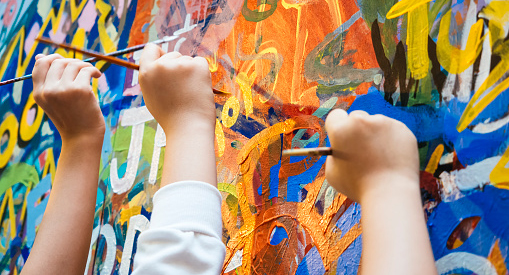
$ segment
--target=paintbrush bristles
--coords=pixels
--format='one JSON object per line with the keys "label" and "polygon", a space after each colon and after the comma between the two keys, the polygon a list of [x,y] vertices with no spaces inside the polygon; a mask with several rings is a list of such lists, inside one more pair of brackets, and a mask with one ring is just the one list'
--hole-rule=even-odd
{"label": "paintbrush bristles", "polygon": [[285,156],[315,156],[332,155],[332,149],[329,147],[320,147],[316,148],[309,148],[295,149],[283,150],[282,155]]}

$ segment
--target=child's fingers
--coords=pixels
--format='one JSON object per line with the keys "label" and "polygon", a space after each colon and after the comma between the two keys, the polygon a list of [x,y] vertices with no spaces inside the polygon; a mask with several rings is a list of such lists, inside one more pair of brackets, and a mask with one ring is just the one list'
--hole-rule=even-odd
{"label": "child's fingers", "polygon": [[41,54],[37,54],[35,57],[35,59],[36,61],[41,58],[45,57],[47,55]]}
{"label": "child's fingers", "polygon": [[80,70],[74,81],[74,83],[79,86],[77,87],[82,87],[87,85],[90,86],[90,82],[92,78],[92,77],[97,78],[101,76],[101,72],[96,68],[92,66],[89,67],[85,67]]}
{"label": "child's fingers", "polygon": [[57,59],[62,59],[63,57],[61,55],[57,54],[53,54],[48,56],[39,57],[35,63],[32,75],[34,87],[34,90],[37,90],[40,86],[44,84],[48,71],[53,61]]}
{"label": "child's fingers", "polygon": [[336,128],[345,121],[348,117],[348,115],[346,111],[342,109],[333,109],[327,116],[325,123],[325,127],[328,132],[331,131]]}
{"label": "child's fingers", "polygon": [[154,44],[150,43],[148,43],[145,47],[142,53],[140,60],[140,67],[142,67],[155,61],[165,54],[165,52],[158,46]]}
{"label": "child's fingers", "polygon": [[181,57],[182,57],[184,56],[180,53],[176,51],[171,52],[167,53],[162,56],[166,59],[175,59]]}
{"label": "child's fingers", "polygon": [[350,116],[365,117],[369,116],[369,113],[365,112],[367,111],[359,110],[354,110],[356,111],[352,111],[349,115]]}
{"label": "child's fingers", "polygon": [[45,83],[52,84],[53,84],[61,80],[63,73],[65,69],[69,63],[74,62],[74,59],[57,59],[52,62],[47,74],[46,78]]}
{"label": "child's fingers", "polygon": [[71,82],[75,81],[76,78],[81,69],[88,67],[92,67],[92,64],[84,62],[78,60],[74,60],[76,61],[71,62],[66,66],[62,75],[61,81],[67,82]]}

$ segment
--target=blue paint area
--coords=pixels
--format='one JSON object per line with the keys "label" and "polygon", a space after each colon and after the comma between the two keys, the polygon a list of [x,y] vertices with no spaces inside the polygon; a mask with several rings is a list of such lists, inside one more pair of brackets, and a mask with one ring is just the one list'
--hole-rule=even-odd
{"label": "blue paint area", "polygon": [[101,208],[104,202],[105,197],[103,192],[102,190],[98,188],[97,193],[96,200],[95,211],[97,212],[99,208]]}
{"label": "blue paint area", "polygon": [[[360,262],[360,258],[362,250],[362,235],[353,241],[348,248],[342,253],[338,259],[337,263],[337,270],[336,274],[357,274],[358,269]],[[336,223],[336,227],[341,231],[341,237],[343,237],[355,224],[360,223],[361,215],[361,209],[360,205],[356,203],[352,203],[346,211],[340,217]]]}
{"label": "blue paint area", "polygon": [[[381,94],[376,89],[372,87],[370,93],[358,97],[351,106],[348,112],[356,110],[363,110],[371,114],[381,114],[403,122],[413,133],[419,142],[426,142],[434,140],[441,140],[447,146],[452,148],[456,151],[459,161],[464,165],[469,165],[483,160],[487,158],[499,155],[508,147],[509,143],[506,126],[490,133],[483,134],[475,133],[468,128],[460,133],[455,129],[467,104],[459,102],[455,99],[446,106],[436,109],[426,105],[407,107],[403,107],[393,106],[386,102]],[[504,99],[506,107],[509,100],[508,92],[499,98],[486,109],[479,118],[475,120],[473,125],[477,122],[484,121],[488,118],[497,118],[507,113],[507,107],[502,108]]]}
{"label": "blue paint area", "polygon": [[341,239],[355,224],[360,223],[361,215],[361,206],[356,203],[352,203],[346,211],[340,217],[336,223],[336,227],[340,230],[341,230]]}
{"label": "blue paint area", "polygon": [[377,90],[372,87],[371,92],[365,95],[358,96],[349,109],[348,112],[349,113],[355,110],[363,110],[371,114],[382,114],[402,122],[413,132],[419,142],[427,141],[438,138],[441,138],[443,129],[439,126],[443,124],[443,114],[430,106],[424,105],[412,107],[403,107],[393,106],[384,100],[383,96]]}
{"label": "blue paint area", "polygon": [[[326,160],[326,156],[322,156],[321,158],[310,167],[309,167],[301,174],[289,177],[288,179],[287,196],[286,200],[289,202],[300,202],[301,196],[301,191],[302,187],[314,181],[318,173],[324,164]],[[318,140],[307,145],[306,148],[311,148],[316,147],[320,144]],[[291,157],[290,160],[293,163],[301,160],[307,157]],[[330,146],[327,137],[326,142],[326,146]]]}
{"label": "blue paint area", "polygon": [[270,243],[272,245],[277,245],[283,241],[283,240],[288,238],[288,235],[284,227],[275,226],[271,234]]}
{"label": "blue paint area", "polygon": [[[444,142],[447,144],[452,144],[456,151],[459,160],[462,164],[467,165],[472,164],[493,156],[500,155],[507,148],[509,140],[508,139],[507,127],[502,127],[499,129],[490,133],[474,133],[468,128],[460,133],[455,129],[466,106],[466,103],[457,102],[456,100],[452,100],[448,106],[443,125],[444,133]],[[491,104],[483,113],[483,122],[487,119],[484,115],[491,115],[495,116],[500,114],[497,112],[490,113],[490,111],[495,105]],[[477,118],[471,125],[477,124],[479,122]],[[507,110],[507,102],[505,108]],[[499,110],[503,108],[495,108]]]}
{"label": "blue paint area", "polygon": [[145,23],[142,27],[142,30],[140,30],[144,33],[145,33],[147,29],[150,25],[149,23]]}
{"label": "blue paint area", "polygon": [[281,167],[281,162],[280,160],[278,164],[271,167],[270,170],[270,181],[269,186],[270,190],[269,199],[271,199],[275,197],[278,197],[279,175],[279,171]]}
{"label": "blue paint area", "polygon": [[358,270],[360,263],[362,248],[362,235],[355,239],[353,243],[342,253],[338,259],[337,264],[337,268],[336,275],[353,275],[358,274]]}
{"label": "blue paint area", "polygon": [[[486,186],[483,191],[476,191],[462,198],[452,202],[443,202],[438,205],[434,212],[429,216],[427,224],[434,255],[436,260],[448,254],[455,252],[467,252],[487,258],[494,244],[498,239],[504,257],[506,266],[509,266],[509,261],[507,258],[507,247],[509,247],[509,216],[507,212],[509,208],[509,190],[499,189],[492,186]],[[450,250],[445,246],[450,235],[463,219],[475,216],[482,217],[468,239],[460,246],[455,249]]]}
{"label": "blue paint area", "polygon": [[51,189],[51,177],[52,176],[48,175],[42,179],[36,187],[31,190],[27,197],[27,246],[31,248],[35,239],[35,227],[40,224],[50,196],[47,196],[41,200],[41,201],[36,207],[35,204],[47,191]]}
{"label": "blue paint area", "polygon": [[[246,118],[246,116],[241,114],[238,115],[236,123],[230,128],[230,129],[238,133],[239,133],[248,138],[252,138],[252,137],[267,128],[262,124],[252,119]],[[217,103],[216,104],[216,109],[220,113],[222,112],[223,106]]]}
{"label": "blue paint area", "polygon": [[314,247],[309,250],[302,261],[299,265],[295,274],[296,275],[323,275],[325,272],[325,268],[323,264],[323,262],[319,253],[315,245]]}
{"label": "blue paint area", "polygon": [[128,198],[129,201],[138,194],[144,190],[144,187],[143,182],[142,182],[135,184],[133,188],[129,191]]}
{"label": "blue paint area", "polygon": [[118,177],[119,179],[123,178],[126,172],[127,165],[127,161],[125,161],[125,162],[121,164],[121,165],[118,169]]}
{"label": "blue paint area", "polygon": [[105,169],[109,164],[110,157],[113,151],[112,147],[111,138],[111,129],[107,129],[105,132],[104,137],[101,153],[102,167],[102,169]]}

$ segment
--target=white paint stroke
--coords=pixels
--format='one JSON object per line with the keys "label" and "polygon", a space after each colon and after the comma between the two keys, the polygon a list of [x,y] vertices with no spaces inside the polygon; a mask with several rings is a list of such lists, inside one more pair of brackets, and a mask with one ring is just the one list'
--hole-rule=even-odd
{"label": "white paint stroke", "polygon": [[487,119],[484,123],[480,123],[475,126],[471,131],[475,133],[479,133],[483,134],[493,132],[505,126],[509,123],[509,115],[506,115],[506,116],[500,119],[496,120],[492,122],[489,122],[490,119]]}
{"label": "white paint stroke", "polygon": [[491,58],[492,54],[491,45],[491,40],[489,31],[488,27],[484,27],[484,32],[486,33],[486,37],[483,43],[479,68],[479,72],[478,72],[474,89],[478,91],[484,81],[488,78],[491,68],[490,69],[491,63]]}
{"label": "white paint stroke", "polygon": [[100,271],[100,274],[111,274],[113,270],[115,262],[116,250],[116,238],[115,233],[113,228],[110,224],[106,224],[102,226],[100,233],[105,238],[107,247],[105,260],[103,261],[103,265]]}
{"label": "white paint stroke", "polygon": [[141,153],[143,138],[144,129],[145,123],[133,125],[130,144],[127,159],[127,165],[126,170],[124,176],[120,179],[118,175],[118,161],[116,157],[111,160],[110,171],[110,180],[113,192],[117,194],[121,194],[129,190],[132,186],[134,182],[136,175],[140,157]]}
{"label": "white paint stroke", "polygon": [[242,265],[242,258],[243,250],[238,250],[234,255],[226,268],[224,273],[227,273],[233,270]]}
{"label": "white paint stroke", "polygon": [[90,247],[89,246],[89,251],[87,259],[86,269],[85,270],[84,275],[88,275],[88,272],[90,263],[92,256],[92,250],[93,246],[96,242],[99,234],[100,228],[100,226],[99,225],[94,228],[92,233]]}
{"label": "white paint stroke", "polygon": [[444,154],[441,158],[439,162],[440,165],[448,164],[453,162],[454,158],[454,153],[446,153],[448,154]]}
{"label": "white paint stroke", "polygon": [[447,255],[443,257],[436,261],[436,265],[438,274],[449,274],[456,269],[466,269],[471,271],[476,274],[491,275],[498,275],[494,267],[489,260],[483,257],[473,254],[465,252],[456,252]]}
{"label": "white paint stroke", "polygon": [[[154,139],[154,144],[153,153],[152,157],[150,170],[149,174],[149,178],[148,182],[152,185],[156,183],[157,177],[158,168],[160,159],[161,147],[165,146],[165,136],[164,132],[162,128],[158,123],[156,133]],[[164,144],[162,144],[161,140],[163,140]]]}
{"label": "white paint stroke", "polygon": [[142,232],[146,230],[149,226],[149,220],[143,215],[139,214],[131,217],[129,221],[129,226],[127,232],[123,250],[120,267],[119,272],[120,275],[128,275],[131,262],[133,246],[134,246],[134,239],[137,231]]}
{"label": "white paint stroke", "polygon": [[145,123],[145,122],[153,120],[154,118],[149,111],[146,106],[141,106],[143,107],[132,108],[130,109],[126,109],[123,113],[121,121],[121,126],[125,127],[130,126],[132,126]]}
{"label": "white paint stroke", "polygon": [[490,183],[489,175],[501,158],[500,155],[496,157],[492,157],[479,162],[468,166],[464,169],[451,171],[450,173],[446,172],[441,173],[439,177],[443,182],[454,183],[462,191],[470,190],[471,189],[488,184]]}

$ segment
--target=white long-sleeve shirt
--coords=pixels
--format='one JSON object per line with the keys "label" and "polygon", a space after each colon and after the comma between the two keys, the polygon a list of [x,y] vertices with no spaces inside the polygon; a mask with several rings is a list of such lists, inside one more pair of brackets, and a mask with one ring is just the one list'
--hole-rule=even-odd
{"label": "white long-sleeve shirt", "polygon": [[169,184],[157,191],[153,199],[153,210],[149,228],[140,234],[137,245],[137,251],[134,259],[133,274],[140,275],[165,274],[172,275],[215,275],[220,274],[225,255],[225,247],[222,241],[221,194],[216,188],[207,183],[195,181],[184,181]]}

